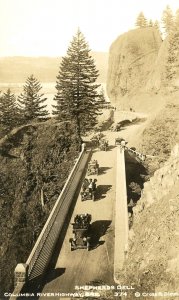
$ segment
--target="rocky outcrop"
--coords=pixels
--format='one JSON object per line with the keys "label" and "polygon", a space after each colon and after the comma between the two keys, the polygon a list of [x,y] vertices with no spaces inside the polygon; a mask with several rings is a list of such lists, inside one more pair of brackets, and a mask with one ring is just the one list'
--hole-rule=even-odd
{"label": "rocky outcrop", "polygon": [[163,81],[165,76],[165,66],[168,54],[168,39],[165,39],[161,45],[160,49],[159,50],[158,55],[154,63],[151,67],[151,71],[146,85],[146,90],[149,91],[153,90],[154,91],[159,91],[163,85]]}
{"label": "rocky outcrop", "polygon": [[177,103],[176,96],[179,97],[179,94],[175,94],[174,96],[167,97],[168,104],[162,109],[149,120],[146,127],[143,131],[141,135],[138,140],[138,147],[141,152],[147,154],[147,163],[148,169],[150,174],[153,175],[154,171],[160,168],[163,164],[170,156],[171,150],[177,142],[178,144],[179,142],[179,103]]}
{"label": "rocky outcrop", "polygon": [[137,91],[145,86],[149,79],[149,76],[157,58],[158,54],[162,41],[159,32],[154,28],[148,27],[150,28],[143,28],[132,30],[118,37],[116,41],[111,45],[110,50],[109,57],[108,72],[107,87],[108,95],[112,103],[116,104],[120,99],[122,97],[133,92]]}
{"label": "rocky outcrop", "polygon": [[172,187],[173,188],[175,187],[174,186],[179,184],[179,144],[176,144],[172,151],[170,158],[169,158],[162,168],[158,169],[151,178],[149,182],[144,183],[144,188],[142,197],[137,206],[134,210],[137,216],[139,212],[143,211],[144,208],[149,206],[156,201],[160,201],[163,197],[170,193]]}
{"label": "rocky outcrop", "polygon": [[[178,271],[179,267],[178,258],[178,250],[179,234],[178,230],[179,226],[179,192],[179,146],[177,143],[172,152],[170,157],[163,166],[163,167],[156,171],[150,181],[145,183],[142,196],[133,210],[134,214],[133,226],[129,234],[129,251],[123,272],[121,275],[121,282],[131,282],[138,292],[177,292],[177,288],[179,285],[179,278]],[[132,295],[126,299],[133,299],[133,295]]]}

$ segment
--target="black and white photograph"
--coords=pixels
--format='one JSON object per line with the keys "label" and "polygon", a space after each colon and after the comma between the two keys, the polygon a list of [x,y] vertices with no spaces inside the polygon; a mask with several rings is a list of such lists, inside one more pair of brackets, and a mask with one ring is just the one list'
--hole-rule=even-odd
{"label": "black and white photograph", "polygon": [[142,0],[0,0],[0,300],[136,300],[179,300],[179,0]]}

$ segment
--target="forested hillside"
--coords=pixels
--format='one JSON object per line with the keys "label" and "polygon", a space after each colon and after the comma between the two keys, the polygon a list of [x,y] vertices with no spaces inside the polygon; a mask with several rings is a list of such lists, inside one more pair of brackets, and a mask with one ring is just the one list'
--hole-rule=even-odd
{"label": "forested hillside", "polygon": [[[25,262],[48,216],[50,211],[58,197],[67,178],[76,157],[78,156],[80,148],[80,141],[73,131],[73,127],[65,124],[59,124],[54,121],[49,121],[42,124],[38,124],[27,125],[16,130],[6,138],[0,140],[0,162],[1,166],[0,175],[0,212],[1,216],[0,223],[0,259],[1,263],[0,290],[1,294],[5,291],[11,291],[13,287],[14,269],[19,262]],[[45,206],[42,208],[41,196],[43,192]]]}

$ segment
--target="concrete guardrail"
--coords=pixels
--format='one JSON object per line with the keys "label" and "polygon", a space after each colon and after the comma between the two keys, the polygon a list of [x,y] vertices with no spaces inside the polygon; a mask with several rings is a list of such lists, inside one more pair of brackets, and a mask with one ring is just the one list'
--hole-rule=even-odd
{"label": "concrete guardrail", "polygon": [[120,274],[120,270],[122,269],[126,254],[127,254],[128,246],[128,234],[129,230],[128,219],[127,196],[126,183],[125,160],[124,153],[124,148],[120,146],[117,146],[117,154],[116,177],[116,191],[115,214],[115,236],[114,259],[114,279],[116,283],[120,284],[119,280],[118,279]]}
{"label": "concrete guardrail", "polygon": [[[59,238],[62,229],[70,208],[72,204],[75,193],[78,186],[89,157],[91,151],[85,151],[84,146],[66,182],[61,193],[56,202],[41,232],[25,264],[18,264],[15,269],[15,288],[13,294],[17,294],[21,292],[26,282],[33,280],[39,276],[42,275],[48,265],[56,243]],[[9,298],[14,300],[19,298],[13,296]]]}

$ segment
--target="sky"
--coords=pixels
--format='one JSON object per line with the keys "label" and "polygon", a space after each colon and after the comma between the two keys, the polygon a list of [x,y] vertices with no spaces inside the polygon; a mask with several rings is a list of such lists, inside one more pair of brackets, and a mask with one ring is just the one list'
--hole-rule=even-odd
{"label": "sky", "polygon": [[151,19],[160,21],[164,9],[169,5],[174,13],[179,7],[179,0],[85,0],[0,0],[0,56],[60,56],[65,54],[70,43],[78,28],[79,28],[84,35],[92,51],[108,52],[110,46],[115,39],[121,34],[135,28],[135,22],[138,15],[142,10],[147,19]]}

